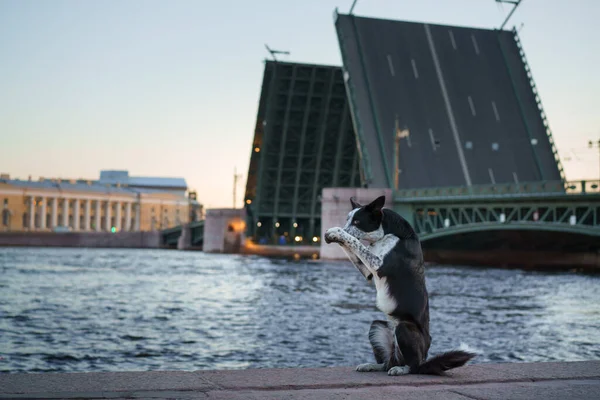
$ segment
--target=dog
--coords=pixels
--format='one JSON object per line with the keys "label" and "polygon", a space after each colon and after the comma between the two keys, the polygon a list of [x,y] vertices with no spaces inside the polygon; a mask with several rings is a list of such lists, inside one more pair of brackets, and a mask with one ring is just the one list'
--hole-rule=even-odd
{"label": "dog", "polygon": [[[387,320],[374,320],[369,331],[369,337],[376,363],[359,364],[355,369],[360,372],[386,371],[389,376],[416,374],[443,375],[444,371],[465,365],[476,354],[459,350],[449,351],[426,360],[432,339],[429,332],[429,306],[428,293],[425,282],[423,254],[419,238],[407,220],[392,210],[383,208],[385,204],[385,196],[381,196],[364,206],[350,198],[352,209],[349,213],[344,227],[334,227],[327,230],[324,236],[326,243],[338,243],[354,265],[367,280],[374,282],[376,289],[376,304],[378,309],[387,315]],[[368,242],[369,246],[364,245],[360,240]]]}

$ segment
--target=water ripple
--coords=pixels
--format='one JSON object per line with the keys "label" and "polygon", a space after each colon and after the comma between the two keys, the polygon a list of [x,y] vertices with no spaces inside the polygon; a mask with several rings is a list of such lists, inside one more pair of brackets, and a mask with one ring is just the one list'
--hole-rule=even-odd
{"label": "water ripple", "polygon": [[[49,249],[0,248],[0,372],[29,372],[228,369],[278,367],[324,367],[353,365],[372,360],[367,334],[371,321],[383,316],[374,306],[375,291],[349,263],[275,260],[252,257],[156,250]],[[427,266],[427,279],[431,305],[432,355],[465,344],[481,352],[475,363],[495,362],[566,361],[600,358],[600,278],[595,276],[478,268]]]}

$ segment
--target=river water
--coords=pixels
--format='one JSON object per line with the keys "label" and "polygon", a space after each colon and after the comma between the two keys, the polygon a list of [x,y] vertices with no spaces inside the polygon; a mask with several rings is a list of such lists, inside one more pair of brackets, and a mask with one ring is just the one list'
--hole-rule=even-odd
{"label": "river water", "polygon": [[[199,252],[155,250],[0,248],[0,372],[170,370],[351,366],[373,360],[367,336],[371,320],[383,318],[374,305],[375,291],[348,262],[288,261],[249,256],[210,255]],[[430,355],[465,345],[481,354],[472,363],[591,360],[600,358],[600,277],[570,273],[549,273],[453,266],[430,266],[425,270],[430,298],[432,346]]]}

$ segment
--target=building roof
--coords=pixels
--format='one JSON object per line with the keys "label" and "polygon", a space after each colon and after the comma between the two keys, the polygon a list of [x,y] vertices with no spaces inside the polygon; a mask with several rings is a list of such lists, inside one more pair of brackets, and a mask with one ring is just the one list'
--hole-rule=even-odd
{"label": "building roof", "polygon": [[128,186],[145,187],[161,187],[170,188],[187,189],[187,184],[184,178],[176,178],[154,177],[130,177],[128,181]]}
{"label": "building roof", "polygon": [[187,182],[182,178],[144,177],[129,177],[128,171],[101,171],[101,175],[99,180],[70,180],[41,178],[37,181],[15,179],[11,179],[6,175],[0,178],[0,182],[23,188],[40,189],[69,190],[87,192],[117,193],[134,195],[140,193],[146,194],[167,192],[182,196],[184,196],[187,189]]}
{"label": "building roof", "polygon": [[187,190],[187,184],[184,178],[175,177],[139,177],[129,176],[128,171],[118,170],[103,170],[101,173],[99,182],[105,183],[126,185],[132,187],[163,188]]}

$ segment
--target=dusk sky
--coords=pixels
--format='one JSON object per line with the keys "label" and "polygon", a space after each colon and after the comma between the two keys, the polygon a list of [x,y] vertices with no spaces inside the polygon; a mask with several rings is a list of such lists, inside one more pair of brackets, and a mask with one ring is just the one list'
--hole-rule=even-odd
{"label": "dusk sky", "polygon": [[[0,171],[19,178],[57,177],[97,179],[100,169],[128,169],[132,175],[184,177],[206,207],[231,207],[234,166],[244,176],[238,190],[240,206],[245,184],[266,52],[264,45],[292,52],[281,60],[342,65],[333,22],[334,8],[346,14],[353,0],[171,1],[56,1],[0,0]],[[521,27],[520,36],[569,179],[599,177],[599,149],[587,149],[587,141],[600,139],[600,0],[524,0],[507,27]],[[512,6],[496,4],[494,0],[359,0],[354,10],[357,15],[491,28],[499,27]]]}

